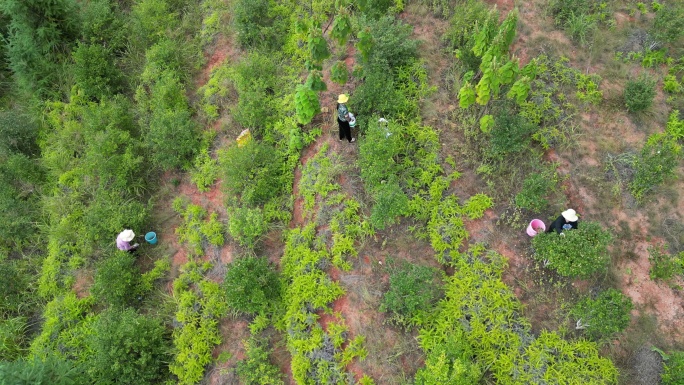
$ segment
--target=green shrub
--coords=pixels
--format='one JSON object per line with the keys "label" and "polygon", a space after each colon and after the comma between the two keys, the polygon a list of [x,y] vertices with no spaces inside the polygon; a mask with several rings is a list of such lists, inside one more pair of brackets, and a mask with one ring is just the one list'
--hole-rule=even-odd
{"label": "green shrub", "polygon": [[5,319],[0,317],[0,361],[12,361],[18,359],[24,355],[24,351],[26,350],[27,340],[26,332],[28,327],[26,318],[22,317],[17,317]]}
{"label": "green shrub", "polygon": [[658,279],[663,280],[668,280],[675,276],[684,275],[684,252],[680,252],[679,254],[669,254],[666,249],[666,246],[658,245],[657,246],[649,247],[649,261],[651,265],[649,272],[650,278],[654,280]]}
{"label": "green shrub", "polygon": [[238,96],[238,101],[232,111],[235,121],[244,128],[249,128],[253,135],[260,139],[265,133],[264,129],[273,125],[277,119],[281,118],[282,101],[280,96],[287,90],[287,86],[279,75],[280,71],[285,65],[280,54],[274,53],[270,54],[257,52],[252,52],[241,60],[233,67],[230,76]]}
{"label": "green shrub", "polygon": [[667,358],[664,363],[664,368],[661,380],[663,385],[681,385],[684,381],[684,352],[677,351],[670,354]]}
{"label": "green shrub", "polygon": [[515,197],[515,203],[518,207],[529,210],[538,212],[547,209],[549,203],[547,199],[550,193],[557,191],[558,177],[554,167],[546,167],[539,172],[532,172],[524,179],[522,189]]}
{"label": "green shrub", "polygon": [[210,191],[210,188],[215,182],[218,177],[219,170],[218,166],[218,162],[209,155],[208,150],[204,149],[200,153],[195,159],[194,166],[190,171],[191,180],[197,187],[199,191],[204,192]]}
{"label": "green shrub", "polygon": [[420,369],[416,374],[415,379],[415,385],[469,385],[478,383],[482,375],[482,370],[479,365],[475,362],[474,355],[472,348],[466,340],[463,330],[459,327],[455,327],[455,330],[450,330],[446,332],[441,343],[431,345],[425,344],[421,339],[421,346],[426,352],[425,367]]}
{"label": "green shrub", "polygon": [[441,296],[439,271],[435,268],[413,264],[402,261],[396,265],[390,262],[390,272],[389,289],[384,294],[379,310],[388,314],[387,322],[394,325],[407,329],[420,324],[431,311],[433,306]]}
{"label": "green shrub", "polygon": [[360,60],[363,65],[373,64],[382,64],[386,68],[392,70],[411,63],[418,57],[418,50],[419,42],[411,38],[412,32],[412,26],[392,16],[384,16],[376,20],[364,18],[360,19],[359,24],[359,29],[370,28],[373,45],[367,60]]}
{"label": "green shrub", "polygon": [[12,362],[0,362],[0,384],[17,385],[87,385],[90,383],[82,367],[70,360],[53,357],[49,357],[45,359],[19,360]]}
{"label": "green shrub", "polygon": [[13,260],[5,260],[0,255],[0,282],[4,282],[0,287],[0,314],[10,314],[17,315],[23,313],[24,308],[31,302],[30,298],[31,292],[31,277],[19,261]]}
{"label": "green shrub", "polygon": [[634,176],[628,187],[631,192],[638,201],[643,201],[651,191],[668,180],[673,178],[682,156],[681,153],[681,147],[673,137],[667,133],[657,133],[650,136],[634,163]]}
{"label": "green shrub", "polygon": [[79,3],[74,0],[8,0],[0,3],[0,12],[8,17],[9,32],[6,37],[6,58],[13,73],[17,84],[22,91],[28,94],[44,96],[56,90],[63,72],[61,65],[68,60],[67,54],[80,36]]}
{"label": "green shrub", "polygon": [[595,341],[604,341],[612,339],[614,335],[623,331],[630,324],[630,313],[633,307],[631,300],[619,291],[614,289],[609,289],[602,292],[594,299],[590,297],[586,297],[582,299],[571,309],[570,313],[577,321],[577,326],[583,330],[589,338]]}
{"label": "green shrub", "polygon": [[641,76],[636,80],[627,81],[624,92],[625,106],[629,112],[638,112],[646,110],[651,107],[656,91],[656,82],[653,80],[645,76]]}
{"label": "green shrub", "polygon": [[31,342],[29,358],[45,359],[53,356],[72,360],[79,364],[88,362],[92,357],[93,352],[88,346],[89,339],[93,332],[93,324],[96,318],[92,309],[95,301],[90,297],[79,299],[72,291],[54,298],[55,299],[46,304],[43,316],[44,320],[40,334]]}
{"label": "green shrub", "polygon": [[455,51],[458,62],[462,68],[464,73],[468,71],[477,71],[481,61],[479,57],[473,53],[473,48],[475,44],[476,32],[477,28],[493,29],[498,26],[499,12],[491,12],[487,4],[479,0],[467,0],[453,15],[449,21],[449,27],[442,39],[446,42],[448,48]]}
{"label": "green shrub", "polygon": [[160,73],[158,78],[153,79],[146,87],[140,86],[136,94],[136,98],[142,110],[141,126],[143,126],[143,138],[145,143],[151,151],[151,158],[154,164],[164,170],[186,166],[199,150],[200,144],[200,137],[197,125],[192,119],[192,115],[185,92],[185,88],[180,81],[178,74],[168,69]]}
{"label": "green shrub", "polygon": [[235,371],[244,385],[283,385],[282,373],[278,367],[270,362],[269,356],[272,352],[268,345],[268,341],[262,340],[252,336],[248,340],[244,341],[245,347],[245,358],[237,363]]}
{"label": "green shrub", "polygon": [[253,248],[260,236],[264,234],[268,229],[268,224],[264,216],[263,210],[260,207],[252,208],[244,206],[232,206],[227,208],[229,216],[228,232],[241,245],[246,247]]}
{"label": "green shrub", "polygon": [[376,228],[381,230],[397,222],[399,217],[409,214],[409,199],[402,189],[398,182],[394,180],[390,180],[374,189],[372,193],[374,201],[374,204],[371,210],[370,223]]}
{"label": "green shrub", "polygon": [[208,220],[205,220],[207,216],[206,210],[200,206],[189,203],[188,197],[177,197],[172,204],[173,209],[183,217],[183,223],[175,229],[179,242],[186,243],[192,256],[201,256],[205,251],[206,243],[216,246],[222,246],[225,240],[224,235],[225,228],[223,224],[218,221],[218,215],[212,212]]}
{"label": "green shrub", "polygon": [[241,197],[242,202],[253,206],[260,205],[281,194],[284,189],[283,160],[276,150],[270,145],[255,140],[251,140],[242,147],[234,145],[219,153],[219,163],[223,172],[222,185],[229,195]]}
{"label": "green shrub", "polygon": [[102,262],[98,268],[91,291],[92,295],[99,301],[112,307],[117,308],[128,306],[135,302],[140,294],[141,275],[136,263],[136,258],[133,254],[126,252],[117,252],[114,256],[110,257]]}
{"label": "green shrub", "polygon": [[111,384],[157,384],[168,377],[168,365],[170,344],[166,336],[166,329],[162,323],[149,317],[137,314],[133,309],[119,310],[111,309],[101,314],[93,326],[93,333],[91,337],[90,346],[95,353],[88,370],[91,377],[96,383]]}
{"label": "green shrub", "polygon": [[274,7],[274,3],[268,0],[238,0],[233,3],[233,18],[237,35],[237,41],[244,48],[249,48],[262,47],[275,50],[279,49],[284,45],[287,34],[287,18],[277,14],[279,10],[282,14],[283,9]]}
{"label": "green shrub", "polygon": [[79,87],[80,91],[84,93],[86,98],[93,100],[100,100],[121,91],[121,74],[114,64],[114,56],[108,48],[98,44],[80,44],[72,53],[74,60],[73,71],[74,81]]}
{"label": "green shrub", "polygon": [[229,265],[223,285],[226,292],[226,299],[228,306],[232,309],[243,313],[254,314],[263,313],[272,311],[279,300],[280,296],[280,284],[278,275],[266,258],[250,257],[238,258]]}
{"label": "green shrub", "polygon": [[649,32],[657,40],[664,43],[674,43],[684,35],[684,6],[680,3],[674,2],[672,3],[661,7],[657,10],[653,26]]}
{"label": "green shrub", "polygon": [[488,152],[490,156],[496,159],[503,160],[509,155],[529,151],[529,147],[532,140],[532,134],[536,131],[537,127],[533,124],[523,117],[510,111],[506,110],[502,113],[497,115],[495,119],[495,125],[491,131]]}
{"label": "green shrub", "polygon": [[531,240],[535,251],[533,256],[536,260],[545,262],[562,276],[587,278],[595,273],[605,272],[610,260],[607,248],[613,239],[610,232],[603,230],[597,222],[581,222],[577,229],[565,231],[560,235],[554,232],[538,234]]}

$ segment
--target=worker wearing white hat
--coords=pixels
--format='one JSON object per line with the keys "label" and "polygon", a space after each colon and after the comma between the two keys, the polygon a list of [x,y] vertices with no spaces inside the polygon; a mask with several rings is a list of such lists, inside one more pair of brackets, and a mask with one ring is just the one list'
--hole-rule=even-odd
{"label": "worker wearing white hat", "polygon": [[547,230],[547,232],[551,232],[555,230],[559,235],[563,230],[578,229],[578,216],[574,209],[568,209],[563,211],[561,215],[553,222],[551,224]]}
{"label": "worker wearing white hat", "polygon": [[136,250],[139,245],[138,243],[131,245],[130,242],[134,240],[135,234],[131,229],[125,229],[117,236],[116,240],[117,248],[124,251],[132,252]]}

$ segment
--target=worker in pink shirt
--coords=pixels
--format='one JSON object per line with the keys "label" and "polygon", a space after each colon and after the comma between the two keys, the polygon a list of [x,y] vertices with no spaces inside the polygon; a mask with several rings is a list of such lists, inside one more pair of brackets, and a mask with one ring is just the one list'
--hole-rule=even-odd
{"label": "worker in pink shirt", "polygon": [[129,229],[126,229],[118,235],[116,240],[117,248],[123,251],[127,251],[131,253],[135,251],[139,245],[138,243],[131,245],[131,240],[132,242],[135,236],[133,231]]}

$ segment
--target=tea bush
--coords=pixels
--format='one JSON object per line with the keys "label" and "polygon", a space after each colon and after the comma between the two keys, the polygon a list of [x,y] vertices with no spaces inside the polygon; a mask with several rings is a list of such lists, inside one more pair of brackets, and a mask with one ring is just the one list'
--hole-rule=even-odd
{"label": "tea bush", "polygon": [[680,3],[673,3],[661,6],[656,12],[656,13],[653,25],[649,33],[658,41],[664,43],[674,43],[684,35],[684,6]]}
{"label": "tea bush", "polygon": [[388,314],[386,322],[407,329],[420,324],[430,313],[434,305],[439,299],[441,295],[439,284],[439,271],[435,268],[413,264],[403,261],[396,263],[392,261],[388,263],[390,273],[389,288],[384,294],[379,310]]}
{"label": "tea bush", "polygon": [[670,354],[664,362],[663,371],[661,379],[663,385],[676,385],[680,384],[684,382],[684,352],[677,351]]}
{"label": "tea bush", "polygon": [[548,208],[549,203],[547,198],[550,193],[557,192],[559,177],[553,166],[551,167],[545,167],[539,171],[534,171],[527,176],[523,181],[522,189],[515,197],[515,202],[516,206],[525,209],[538,212],[543,211]]}
{"label": "tea bush", "polygon": [[94,381],[100,383],[120,383],[157,384],[168,377],[168,365],[170,345],[164,325],[157,320],[138,314],[132,309],[120,310],[111,309],[99,315],[93,326],[93,331],[89,345],[94,352],[93,358],[89,363],[88,372]]}
{"label": "tea bush", "polygon": [[611,288],[600,293],[596,298],[586,297],[582,299],[569,311],[576,321],[583,326],[583,330],[590,339],[599,342],[603,342],[612,339],[618,333],[622,332],[630,324],[630,313],[633,307],[631,300],[619,291]]}
{"label": "tea bush", "polygon": [[643,201],[649,194],[655,188],[674,177],[676,169],[682,157],[681,147],[673,137],[667,133],[657,133],[650,136],[639,154],[636,158],[634,164],[634,176],[629,185],[630,191],[638,201]]}
{"label": "tea bush", "polygon": [[250,206],[260,205],[280,195],[285,188],[283,170],[284,166],[282,157],[271,145],[255,140],[251,140],[242,147],[234,145],[219,153],[219,164],[222,171],[222,186],[229,195],[240,197],[241,201]]}
{"label": "tea bush", "polygon": [[210,191],[210,187],[214,184],[218,176],[219,171],[218,166],[218,162],[210,156],[207,149],[203,149],[195,159],[194,166],[190,171],[191,180],[197,187],[199,191],[204,192]]}
{"label": "tea bush", "polygon": [[223,286],[226,292],[226,300],[229,308],[244,313],[255,314],[271,312],[278,303],[280,298],[280,284],[278,275],[266,258],[251,257],[237,258],[228,267],[224,281]]}
{"label": "tea bush", "polygon": [[522,116],[514,113],[509,110],[505,110],[495,117],[495,123],[490,133],[490,137],[488,149],[488,154],[493,158],[499,160],[506,159],[509,155],[522,153],[528,151],[532,140],[532,134],[536,132],[537,127]]}
{"label": "tea bush", "polygon": [[670,254],[666,251],[667,247],[662,245],[657,245],[648,248],[649,254],[649,261],[651,266],[649,270],[649,277],[654,280],[658,279],[663,280],[668,280],[675,276],[684,275],[684,252],[680,252],[679,254]]}
{"label": "tea bush", "polygon": [[656,91],[656,82],[648,77],[642,76],[637,79],[628,81],[625,87],[624,92],[625,106],[629,112],[638,112],[646,110],[651,107]]}
{"label": "tea bush", "polygon": [[586,278],[596,273],[605,272],[610,259],[607,248],[613,238],[610,232],[604,230],[597,222],[581,222],[577,229],[565,231],[560,235],[554,232],[537,234],[531,241],[534,248],[534,259],[548,263],[549,267],[556,270],[561,276]]}
{"label": "tea bush", "polygon": [[225,240],[224,235],[224,225],[218,221],[218,217],[216,213],[212,213],[206,221],[207,212],[200,206],[189,203],[188,199],[184,197],[179,197],[174,200],[172,205],[174,210],[182,216],[184,220],[182,224],[175,229],[180,243],[187,243],[191,256],[201,256],[205,251],[206,244],[210,244],[214,246],[222,246]]}
{"label": "tea bush", "polygon": [[87,99],[97,101],[109,97],[122,90],[122,75],[119,69],[115,65],[113,53],[104,46],[97,44],[79,44],[72,54],[74,59],[73,72],[74,80],[80,91],[84,93]]}
{"label": "tea bush", "polygon": [[453,16],[449,19],[449,27],[442,39],[446,44],[448,48],[456,52],[457,63],[460,67],[461,72],[475,71],[479,68],[481,61],[480,57],[473,53],[473,49],[475,42],[477,28],[492,29],[498,25],[499,16],[499,12],[491,12],[487,4],[479,0],[467,0],[462,6],[458,7],[458,12],[454,12]]}
{"label": "tea bush", "polygon": [[116,254],[106,259],[99,264],[91,291],[92,294],[97,300],[114,308],[120,308],[131,305],[138,300],[138,296],[142,294],[141,289],[141,277],[139,269],[136,264],[136,258],[133,254],[126,252],[117,252]]}
{"label": "tea bush", "polygon": [[482,368],[475,362],[473,350],[467,341],[462,328],[456,325],[440,325],[443,338],[434,340],[427,338],[420,338],[421,347],[426,353],[425,367],[418,370],[415,377],[415,385],[470,385],[478,382],[482,376]]}
{"label": "tea bush", "polygon": [[252,336],[248,340],[244,341],[245,347],[245,358],[237,363],[235,371],[244,385],[284,385],[283,377],[279,368],[270,362],[269,355],[273,352],[269,346],[267,341]]}

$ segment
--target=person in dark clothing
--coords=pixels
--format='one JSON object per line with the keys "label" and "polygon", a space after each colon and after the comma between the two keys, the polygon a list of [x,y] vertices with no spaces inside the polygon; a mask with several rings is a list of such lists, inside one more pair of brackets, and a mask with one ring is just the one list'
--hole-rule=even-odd
{"label": "person in dark clothing", "polygon": [[556,220],[552,222],[547,231],[548,232],[556,231],[559,235],[563,230],[576,229],[578,228],[578,217],[574,209],[569,209],[562,212],[561,216],[559,216]]}
{"label": "person in dark clothing", "polygon": [[347,107],[345,103],[348,101],[349,97],[345,94],[340,94],[338,98],[337,111],[338,115],[337,118],[339,129],[339,139],[340,141],[346,138],[350,143],[354,142],[356,138],[352,138],[351,132],[351,128],[349,122],[349,112]]}

